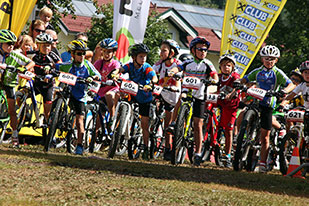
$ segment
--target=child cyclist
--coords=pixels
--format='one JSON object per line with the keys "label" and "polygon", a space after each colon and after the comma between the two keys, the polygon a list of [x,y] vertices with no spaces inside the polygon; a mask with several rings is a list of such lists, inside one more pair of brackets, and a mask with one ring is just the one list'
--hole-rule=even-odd
{"label": "child cyclist", "polygon": [[[67,62],[63,64],[56,64],[56,69],[65,72],[73,74],[78,77],[84,78],[88,80],[88,81],[92,81],[92,79],[100,79],[100,74],[91,63],[87,60],[85,60],[85,55],[88,48],[85,42],[81,40],[74,40],[69,43],[68,47],[71,52],[72,62]],[[76,112],[76,124],[78,132],[78,136],[76,149],[75,153],[82,156],[84,149],[82,143],[83,143],[84,129],[84,123],[86,95],[86,91],[87,85],[79,83],[76,83],[72,88],[71,92],[70,103],[74,108]]]}
{"label": "child cyclist", "polygon": [[[50,68],[56,64],[62,62],[60,57],[52,51],[51,52],[52,48],[53,39],[49,34],[43,33],[44,34],[39,34],[36,38],[36,43],[39,50],[33,55],[32,59],[35,63],[34,70],[36,75],[40,75],[44,76],[49,73]],[[41,94],[43,98],[44,104],[44,112],[46,119],[48,119],[51,108],[52,103],[53,91],[53,83],[52,79],[46,79],[43,81],[36,79],[35,78],[34,86],[36,94]]]}
{"label": "child cyclist", "polygon": [[7,96],[8,106],[8,110],[10,117],[10,124],[13,130],[12,137],[12,141],[13,145],[18,147],[19,145],[17,126],[17,119],[15,105],[16,100],[15,99],[15,89],[14,89],[17,84],[17,71],[12,71],[14,72],[5,69],[9,66],[20,67],[24,67],[28,70],[32,69],[35,63],[28,58],[18,52],[13,51],[14,45],[17,39],[14,33],[9,30],[1,29],[0,32],[0,63],[1,61],[0,67],[5,71],[2,75],[1,84],[2,82],[2,87],[5,91]]}
{"label": "child cyclist", "polygon": [[[175,79],[168,76],[168,72],[173,68],[178,66],[181,62],[175,58],[179,53],[180,48],[177,42],[169,39],[162,42],[160,50],[161,50],[160,55],[160,59],[153,67],[159,78],[159,84],[162,86],[173,86],[178,87],[180,92],[181,86],[180,81],[176,81]],[[165,117],[164,124],[164,128],[168,127],[172,120],[172,113],[181,93],[177,92],[167,91],[163,90],[161,94],[164,101]],[[172,134],[165,132],[165,143],[164,160],[170,161],[171,157],[171,146]]]}
{"label": "child cyclist", "polygon": [[[212,78],[214,82],[218,82],[218,75],[214,66],[210,60],[206,59],[208,49],[209,49],[211,43],[207,41],[206,38],[198,36],[191,41],[189,47],[194,59],[187,60],[180,65],[176,68],[175,72],[182,71],[184,72],[184,76],[193,76],[205,80]],[[194,98],[193,109],[194,136],[195,144],[196,145],[194,158],[193,162],[195,166],[199,166],[202,161],[201,150],[202,146],[203,132],[202,130],[204,117],[205,105],[204,95],[205,89],[204,83],[198,90],[194,90],[192,94]],[[175,126],[175,120],[177,116],[177,112],[174,112],[173,121],[167,130],[173,131]],[[175,106],[175,110],[178,111],[180,104],[181,100],[179,100]]]}
{"label": "child cyclist", "polygon": [[[109,74],[116,69],[120,69],[120,63],[117,61],[113,59],[115,55],[118,48],[118,43],[114,40],[110,38],[107,38],[102,40],[99,44],[102,50],[103,58],[98,60],[94,63],[95,68],[100,72],[102,79],[101,79],[104,83],[108,78]],[[117,86],[103,86],[105,87],[101,87],[98,93],[101,98],[105,97],[110,114],[110,118],[111,117],[109,122],[112,123],[115,111],[115,108],[117,104],[120,95],[119,94],[119,87]]]}
{"label": "child cyclist", "polygon": [[133,45],[129,48],[129,55],[133,58],[133,62],[127,64],[122,67],[119,71],[117,70],[114,71],[113,74],[117,74],[120,70],[121,73],[129,73],[129,80],[133,81],[142,85],[144,85],[144,90],[139,90],[137,94],[134,98],[137,102],[139,106],[139,113],[141,116],[141,123],[143,135],[144,148],[144,152],[142,156],[143,160],[148,160],[149,158],[148,144],[149,140],[149,118],[150,104],[152,100],[152,94],[148,90],[152,87],[148,86],[153,83],[157,83],[158,79],[155,72],[151,66],[146,62],[147,56],[150,50],[145,44],[140,43]]}
{"label": "child cyclist", "polygon": [[218,90],[225,93],[226,95],[224,100],[219,100],[218,104],[221,108],[221,116],[219,126],[224,129],[225,139],[225,153],[222,158],[222,163],[223,161],[225,167],[232,167],[231,156],[231,151],[233,136],[233,129],[236,118],[237,110],[240,99],[239,94],[238,96],[233,86],[233,82],[241,77],[236,71],[235,73],[234,69],[236,64],[236,60],[234,56],[230,54],[225,54],[220,57],[219,62],[219,67],[221,71],[219,75],[219,85]]}
{"label": "child cyclist", "polygon": [[[265,45],[260,51],[261,60],[263,64],[262,66],[253,70],[240,81],[242,84],[254,81],[257,83],[257,87],[266,90],[277,90],[279,86],[286,87],[280,92],[284,93],[288,93],[292,91],[295,87],[295,86],[282,70],[275,66],[280,56],[280,52],[278,48],[274,46],[270,45]],[[260,113],[261,131],[261,154],[260,161],[259,172],[263,173],[267,172],[267,167],[266,162],[268,154],[269,148],[269,141],[270,133],[272,125],[272,116],[273,108],[275,105],[275,98],[265,97],[259,104]]]}

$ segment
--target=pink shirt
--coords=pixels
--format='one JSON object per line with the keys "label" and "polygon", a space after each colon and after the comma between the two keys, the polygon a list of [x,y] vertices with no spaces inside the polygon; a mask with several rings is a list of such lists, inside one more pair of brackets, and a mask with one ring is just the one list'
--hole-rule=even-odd
{"label": "pink shirt", "polygon": [[[114,60],[113,60],[110,62],[106,62],[102,60],[97,60],[94,64],[94,65],[97,70],[101,75],[102,82],[106,82],[108,74],[113,70],[116,69],[120,68],[120,64],[118,61]],[[104,97],[107,92],[111,90],[119,90],[119,87],[117,86],[103,86],[105,87],[101,87],[98,93],[100,97]]]}

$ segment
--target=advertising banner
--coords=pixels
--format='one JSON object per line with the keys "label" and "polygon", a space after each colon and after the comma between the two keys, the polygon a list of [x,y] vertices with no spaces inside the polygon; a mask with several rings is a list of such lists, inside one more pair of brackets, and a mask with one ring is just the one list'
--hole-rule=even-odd
{"label": "advertising banner", "polygon": [[148,15],[150,4],[150,0],[118,0],[114,2],[114,6],[113,29],[113,38],[118,42],[119,46],[118,50],[116,55],[117,59],[123,63],[125,63],[129,60],[128,51],[129,46],[138,43],[142,43],[143,41],[147,23]]}
{"label": "advertising banner", "polygon": [[220,55],[227,54],[227,53],[235,55],[237,62],[236,67],[236,71],[243,77],[254,58],[264,41],[283,8],[287,0],[228,0],[226,4],[223,26],[222,31],[221,48]]}

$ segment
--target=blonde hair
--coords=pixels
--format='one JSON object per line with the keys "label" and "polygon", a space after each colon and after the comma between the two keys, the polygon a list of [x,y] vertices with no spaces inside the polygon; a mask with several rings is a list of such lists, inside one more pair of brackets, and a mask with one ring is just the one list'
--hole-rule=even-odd
{"label": "blonde hair", "polygon": [[43,25],[45,29],[46,27],[45,23],[41,20],[36,20],[32,22],[29,28],[29,30],[28,35],[32,37],[33,35],[33,31],[35,27]]}
{"label": "blonde hair", "polygon": [[53,15],[53,11],[49,8],[45,6],[45,7],[42,8],[39,12],[39,16],[46,14],[51,14],[51,17]]}
{"label": "blonde hair", "polygon": [[21,48],[23,44],[28,43],[30,43],[32,47],[34,46],[34,42],[32,37],[28,35],[22,35],[21,37],[20,35],[15,45],[15,49],[17,49]]}

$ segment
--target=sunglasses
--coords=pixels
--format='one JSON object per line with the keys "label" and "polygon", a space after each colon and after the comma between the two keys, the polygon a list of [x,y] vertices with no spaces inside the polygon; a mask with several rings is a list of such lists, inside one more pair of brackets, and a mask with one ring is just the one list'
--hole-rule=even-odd
{"label": "sunglasses", "polygon": [[197,50],[203,52],[207,52],[208,49],[206,48],[196,48]]}
{"label": "sunglasses", "polygon": [[58,39],[53,39],[53,42],[58,42]]}
{"label": "sunglasses", "polygon": [[86,54],[85,50],[84,52],[76,52],[75,55],[80,56],[82,56]]}
{"label": "sunglasses", "polygon": [[267,61],[273,61],[277,58],[273,57],[265,57],[264,59]]}
{"label": "sunglasses", "polygon": [[33,30],[39,33],[44,33],[45,31],[46,30],[35,29]]}
{"label": "sunglasses", "polygon": [[9,46],[15,45],[15,42],[7,42],[5,43]]}
{"label": "sunglasses", "polygon": [[291,80],[299,83],[300,81],[301,83],[301,80],[296,78],[291,78]]}

